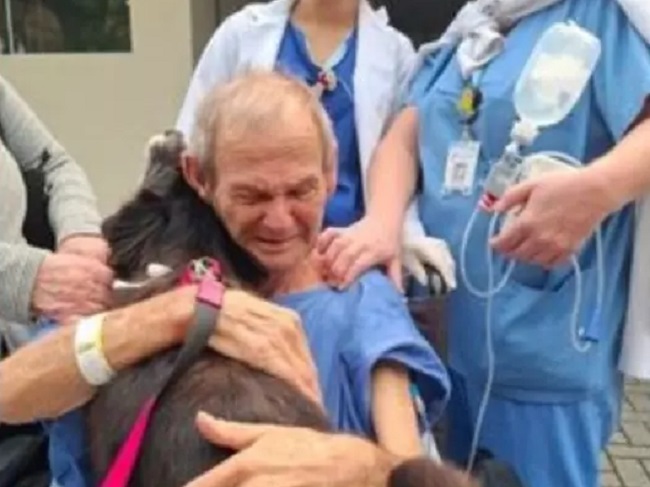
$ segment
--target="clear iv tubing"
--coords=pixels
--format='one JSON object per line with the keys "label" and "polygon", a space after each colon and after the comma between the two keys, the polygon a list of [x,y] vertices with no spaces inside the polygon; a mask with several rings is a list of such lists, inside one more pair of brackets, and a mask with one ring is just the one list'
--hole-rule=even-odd
{"label": "clear iv tubing", "polygon": [[[486,299],[486,339],[488,370],[488,374],[475,425],[467,468],[471,472],[475,462],[481,431],[490,397],[495,375],[495,365],[494,348],[492,338],[492,298],[505,287],[513,271],[515,262],[511,259],[500,281],[494,286],[493,252],[488,239],[486,243],[486,254],[488,281],[488,288],[482,291],[472,284],[468,277],[466,261],[466,253],[470,234],[480,210],[477,206],[472,214],[464,232],[461,245],[460,264],[461,277],[468,291],[475,296],[482,299]],[[591,347],[591,342],[587,341],[582,343],[579,339],[581,334],[578,326],[582,297],[582,277],[578,259],[573,255],[571,259],[576,282],[574,303],[571,315],[571,338],[574,348],[581,353],[586,353]],[[602,240],[599,227],[595,232],[596,246],[597,272],[597,307],[593,319],[598,319],[604,288],[604,270]],[[577,167],[583,166],[580,161],[566,154],[548,151],[533,154],[552,157]],[[491,218],[487,235],[494,236],[499,214],[494,214]]]}

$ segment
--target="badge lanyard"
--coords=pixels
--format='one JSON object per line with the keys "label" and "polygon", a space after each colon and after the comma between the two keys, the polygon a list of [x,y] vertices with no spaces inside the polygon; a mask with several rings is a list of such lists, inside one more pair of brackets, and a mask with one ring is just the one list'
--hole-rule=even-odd
{"label": "badge lanyard", "polygon": [[456,105],[457,112],[463,126],[460,139],[452,143],[449,149],[446,162],[443,192],[447,194],[454,193],[459,193],[463,195],[469,195],[473,190],[476,170],[480,154],[480,143],[473,137],[472,127],[479,115],[483,97],[482,93],[479,88],[479,84],[482,73],[482,69],[474,73],[462,89]]}

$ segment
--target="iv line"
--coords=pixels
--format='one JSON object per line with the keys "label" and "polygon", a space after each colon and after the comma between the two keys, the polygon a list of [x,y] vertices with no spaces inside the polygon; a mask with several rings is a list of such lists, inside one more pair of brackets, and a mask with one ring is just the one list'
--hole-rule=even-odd
{"label": "iv line", "polygon": [[[494,345],[492,339],[492,315],[493,297],[504,288],[510,278],[514,268],[515,261],[511,259],[502,277],[495,287],[494,282],[493,252],[488,239],[486,243],[486,259],[488,279],[488,287],[484,290],[479,289],[471,283],[468,275],[466,261],[466,253],[470,234],[480,210],[478,206],[473,212],[464,231],[461,246],[460,265],[461,277],[466,287],[471,294],[482,299],[486,299],[486,347],[488,367],[488,374],[484,391],[478,410],[467,468],[468,472],[472,469],[476,458],[482,425],[484,421],[495,376],[495,368]],[[576,256],[572,256],[571,261],[575,278],[575,295],[571,318],[570,331],[572,346],[580,353],[587,353],[591,348],[592,343],[586,340],[581,344],[580,339],[584,334],[584,330],[580,330],[578,325],[582,301],[582,274],[578,260]],[[591,320],[595,323],[599,318],[604,289],[604,268],[601,230],[597,227],[595,234],[597,277],[597,307]],[[580,161],[564,153],[545,151],[533,155],[551,157],[578,167],[583,166]],[[497,222],[501,215],[495,214],[491,217],[487,236],[494,236]]]}

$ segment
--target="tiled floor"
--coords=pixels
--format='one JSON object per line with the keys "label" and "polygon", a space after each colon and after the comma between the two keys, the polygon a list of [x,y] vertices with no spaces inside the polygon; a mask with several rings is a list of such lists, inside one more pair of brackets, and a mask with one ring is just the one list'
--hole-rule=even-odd
{"label": "tiled floor", "polygon": [[622,423],[619,431],[614,437],[607,453],[602,457],[602,487],[650,487],[650,383],[631,381],[626,385],[626,394],[622,417]]}

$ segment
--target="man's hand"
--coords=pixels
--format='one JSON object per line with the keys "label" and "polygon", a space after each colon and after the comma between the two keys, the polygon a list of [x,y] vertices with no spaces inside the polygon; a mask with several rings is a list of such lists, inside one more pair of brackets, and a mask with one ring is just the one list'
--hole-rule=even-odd
{"label": "man's hand", "polygon": [[108,262],[110,251],[108,244],[100,235],[72,235],[62,241],[57,249],[58,253],[67,254],[72,254],[95,259],[104,264]]}
{"label": "man's hand", "polygon": [[109,303],[112,280],[113,276],[111,270],[96,259],[73,254],[56,253],[46,256],[38,271],[31,299],[32,308],[34,312],[60,322],[68,321],[73,317],[84,316],[103,311]]}
{"label": "man's hand", "polygon": [[352,436],[322,433],[307,429],[275,426],[232,423],[216,420],[201,412],[197,419],[197,425],[202,435],[216,445],[240,452],[190,483],[185,487],[385,487],[390,473],[398,461],[369,442]]}
{"label": "man's hand", "polygon": [[317,373],[301,322],[300,317],[294,312],[242,291],[236,290],[227,290],[224,297],[224,302],[214,334],[209,345],[218,352],[287,381],[296,387],[304,394],[318,404],[322,403]]}

